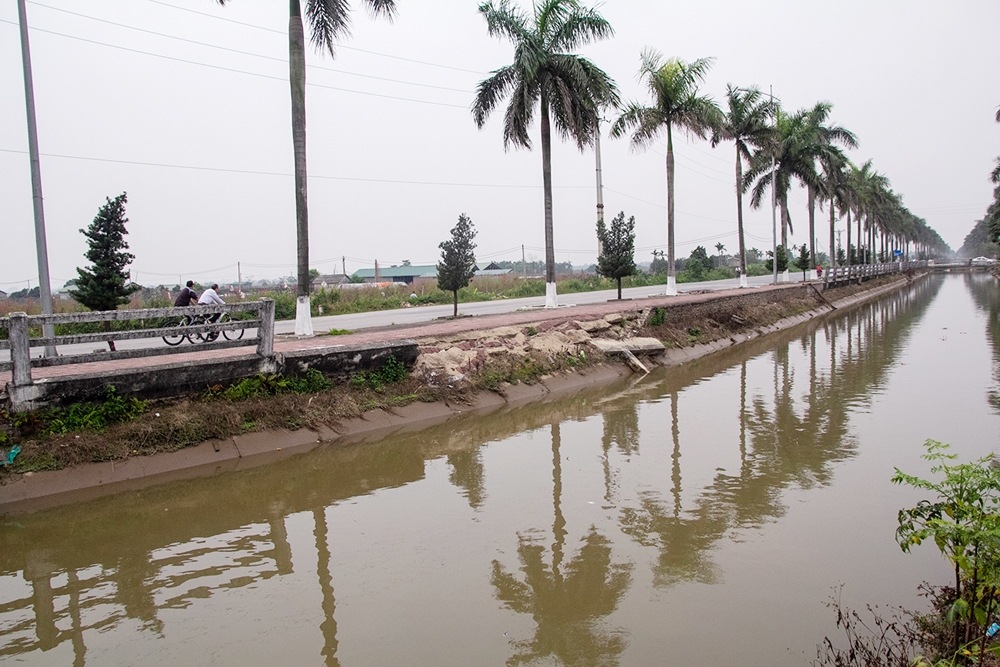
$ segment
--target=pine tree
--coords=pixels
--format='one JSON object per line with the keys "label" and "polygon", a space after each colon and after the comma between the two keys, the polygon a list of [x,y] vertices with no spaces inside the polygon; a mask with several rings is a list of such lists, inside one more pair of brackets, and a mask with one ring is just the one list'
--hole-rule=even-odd
{"label": "pine tree", "polygon": [[597,272],[602,276],[617,280],[618,300],[622,298],[621,285],[622,278],[636,274],[637,270],[634,260],[635,219],[633,215],[626,223],[623,210],[612,221],[610,229],[606,227],[603,220],[599,219],[597,226],[597,233],[603,252],[598,258]]}
{"label": "pine tree", "polygon": [[797,262],[798,266],[802,271],[804,281],[806,277],[806,272],[810,262],[810,254],[809,247],[804,243],[799,250],[799,256]]}
{"label": "pine tree", "polygon": [[473,241],[476,235],[471,219],[463,213],[459,217],[458,223],[451,231],[452,238],[439,244],[442,251],[441,256],[441,262],[437,264],[439,289],[446,291],[452,291],[454,295],[454,316],[458,316],[458,290],[468,285],[476,270],[474,251],[476,245]]}
{"label": "pine tree", "polygon": [[[107,199],[88,229],[79,231],[86,236],[89,248],[85,255],[92,265],[87,268],[77,268],[78,276],[75,290],[69,291],[73,298],[86,307],[95,311],[116,310],[118,306],[128,303],[130,295],[139,290],[140,286],[130,282],[126,268],[135,257],[130,253],[126,252],[129,246],[123,237],[127,234],[126,226],[125,205],[128,196],[124,192],[113,200]],[[106,321],[105,330],[110,332],[112,322]],[[115,350],[114,341],[107,341],[111,350]]]}

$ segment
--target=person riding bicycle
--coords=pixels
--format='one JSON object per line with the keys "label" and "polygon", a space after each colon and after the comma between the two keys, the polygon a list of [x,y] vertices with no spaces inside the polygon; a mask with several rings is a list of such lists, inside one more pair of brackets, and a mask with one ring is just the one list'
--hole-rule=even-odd
{"label": "person riding bicycle", "polygon": [[192,305],[192,302],[197,302],[198,296],[196,292],[193,289],[194,282],[189,280],[179,294],[174,303],[174,307],[186,307]]}
{"label": "person riding bicycle", "polygon": [[[217,293],[218,284],[214,284],[209,288],[204,290],[197,302],[198,305],[213,305],[211,304],[225,305],[225,303]],[[215,313],[208,318],[211,323],[217,322],[221,315],[221,313]]]}

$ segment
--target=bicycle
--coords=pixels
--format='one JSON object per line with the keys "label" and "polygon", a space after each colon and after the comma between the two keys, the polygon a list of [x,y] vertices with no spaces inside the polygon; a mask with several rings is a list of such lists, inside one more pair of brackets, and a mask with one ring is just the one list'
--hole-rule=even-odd
{"label": "bicycle", "polygon": [[[193,344],[201,342],[212,342],[218,339],[220,332],[215,331],[204,333],[179,333],[161,337],[168,346],[176,346],[180,344],[186,339]],[[212,324],[212,313],[202,315],[184,315],[176,322],[169,326],[173,327],[180,327],[197,326],[203,324]],[[225,330],[221,332],[226,340],[238,340],[243,337],[245,329]],[[221,313],[216,323],[225,324],[233,321],[228,313]]]}

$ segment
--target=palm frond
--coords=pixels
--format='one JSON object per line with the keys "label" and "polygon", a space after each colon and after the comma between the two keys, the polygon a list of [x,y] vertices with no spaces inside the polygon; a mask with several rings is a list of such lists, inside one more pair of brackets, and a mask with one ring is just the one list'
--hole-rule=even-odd
{"label": "palm frond", "polygon": [[609,22],[605,19],[594,9],[581,9],[566,17],[565,21],[555,29],[548,43],[553,51],[568,51],[597,40],[608,38],[614,36],[614,31]]}
{"label": "palm frond", "polygon": [[473,116],[478,128],[482,128],[485,124],[487,118],[497,105],[516,85],[516,70],[510,66],[506,66],[492,72],[492,76],[480,82],[477,87],[477,93],[472,108]]}
{"label": "palm frond", "polygon": [[488,32],[491,37],[505,37],[515,44],[519,44],[527,39],[530,34],[528,27],[529,20],[527,16],[512,6],[508,0],[502,0],[495,4],[491,1],[485,2],[479,5],[478,10],[486,19]]}
{"label": "palm frond", "polygon": [[350,6],[348,0],[307,0],[305,9],[305,13],[311,29],[311,42],[318,48],[327,51],[334,56],[334,48],[337,40],[350,35]]}
{"label": "palm frond", "polygon": [[510,101],[505,112],[504,129],[504,146],[506,150],[511,145],[518,146],[531,149],[531,142],[527,132],[532,120],[535,107],[539,97],[538,86],[531,87],[524,85],[516,85],[512,91]]}

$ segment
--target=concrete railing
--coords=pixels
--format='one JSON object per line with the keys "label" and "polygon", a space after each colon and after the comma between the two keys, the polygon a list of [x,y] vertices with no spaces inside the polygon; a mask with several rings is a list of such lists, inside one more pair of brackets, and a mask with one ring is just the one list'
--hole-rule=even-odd
{"label": "concrete railing", "polygon": [[881,276],[894,274],[928,266],[926,261],[896,262],[872,264],[862,264],[847,266],[829,267],[824,272],[824,283],[826,287],[853,282],[863,282]]}
{"label": "concrete railing", "polygon": [[[0,320],[0,329],[8,332],[8,340],[0,340],[0,350],[10,349],[10,361],[0,361],[0,371],[11,371],[14,388],[32,385],[31,368],[136,358],[256,345],[258,356],[266,358],[273,356],[274,327],[274,300],[265,298],[255,302],[220,305],[86,312],[51,315],[29,315],[15,312]],[[201,342],[196,346],[168,346],[165,342],[144,348],[51,356],[31,357],[31,348],[64,346],[73,344],[186,336],[215,333],[217,339]],[[61,325],[114,321],[140,321],[140,329],[56,336],[51,338],[29,336],[30,330],[46,324]],[[255,317],[249,320],[232,320],[220,323],[198,322],[188,325],[162,326],[163,322],[178,321],[185,316],[201,316],[224,313],[253,313]],[[256,329],[256,336],[244,336],[235,340],[218,340],[220,332],[235,331]]]}

